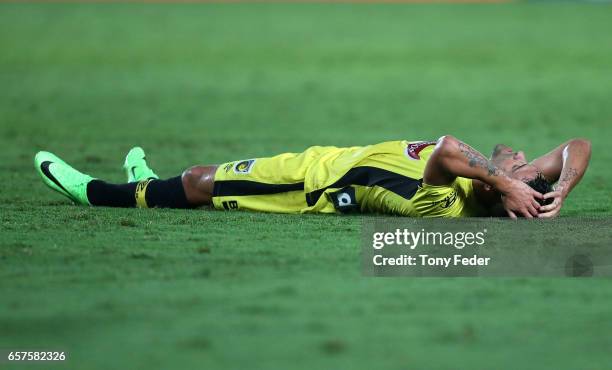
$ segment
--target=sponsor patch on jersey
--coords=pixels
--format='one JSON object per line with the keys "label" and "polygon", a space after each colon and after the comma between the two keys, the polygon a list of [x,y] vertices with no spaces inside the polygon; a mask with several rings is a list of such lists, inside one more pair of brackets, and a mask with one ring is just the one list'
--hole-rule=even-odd
{"label": "sponsor patch on jersey", "polygon": [[235,163],[234,168],[234,172],[237,174],[246,174],[250,173],[252,169],[255,162],[255,159],[249,159],[251,160],[246,160],[240,161]]}
{"label": "sponsor patch on jersey", "polygon": [[420,151],[421,151],[425,148],[431,145],[434,145],[438,142],[434,141],[426,141],[428,142],[423,142],[409,143],[407,146],[406,151],[406,155],[407,155],[409,159],[415,160],[419,160],[421,159],[419,155]]}
{"label": "sponsor patch on jersey", "polygon": [[328,193],[328,196],[331,201],[336,209],[337,210],[342,213],[346,213],[353,212],[359,210],[359,206],[356,199],[355,189],[352,187],[347,187],[340,190],[333,192]]}

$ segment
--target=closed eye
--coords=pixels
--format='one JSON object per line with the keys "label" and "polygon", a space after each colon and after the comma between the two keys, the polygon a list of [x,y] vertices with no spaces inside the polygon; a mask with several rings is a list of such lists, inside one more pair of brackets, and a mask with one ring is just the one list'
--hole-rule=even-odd
{"label": "closed eye", "polygon": [[511,171],[514,172],[527,165],[527,163],[520,165],[516,165],[512,167]]}

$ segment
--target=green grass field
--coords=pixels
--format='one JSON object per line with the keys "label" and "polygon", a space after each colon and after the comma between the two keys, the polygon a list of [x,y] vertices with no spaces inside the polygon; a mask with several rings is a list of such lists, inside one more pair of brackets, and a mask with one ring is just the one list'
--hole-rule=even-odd
{"label": "green grass field", "polygon": [[97,369],[129,368],[328,369],[602,369],[610,367],[612,283],[609,279],[427,279],[362,277],[360,267],[361,222],[371,222],[375,216],[359,217],[273,215],[208,211],[91,209],[76,207],[43,186],[32,167],[33,154],[42,149],[53,151],[87,173],[113,181],[123,181],[121,163],[129,147],[141,144],[148,152],[149,163],[163,177],[175,176],[187,166],[298,151],[315,144],[356,145],[399,139],[434,139],[449,132],[488,154],[499,141],[523,149],[530,158],[569,138],[579,136],[593,140],[593,160],[585,179],[566,202],[562,220],[543,226],[548,232],[563,236],[569,224],[581,226],[580,216],[609,217],[612,212],[610,163],[612,159],[612,6],[562,3],[490,5],[162,4],[4,4],[0,4],[0,211],[0,348],[56,348],[70,351],[71,361],[60,368]]}

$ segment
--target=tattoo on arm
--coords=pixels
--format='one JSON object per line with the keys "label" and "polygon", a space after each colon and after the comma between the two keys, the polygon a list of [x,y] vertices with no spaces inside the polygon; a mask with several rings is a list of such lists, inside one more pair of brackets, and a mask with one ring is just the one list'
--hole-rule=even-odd
{"label": "tattoo on arm", "polygon": [[578,177],[578,172],[575,168],[571,167],[570,167],[563,171],[564,172],[554,188],[560,190],[565,188],[569,185],[571,186],[572,181],[576,178]]}
{"label": "tattoo on arm", "polygon": [[462,154],[468,159],[468,163],[470,167],[479,167],[487,170],[487,174],[490,176],[497,176],[503,173],[492,163],[488,160],[481,154],[472,148],[468,145],[464,143],[459,143],[459,148]]}
{"label": "tattoo on arm", "polygon": [[559,181],[560,183],[564,183],[568,182],[572,180],[578,176],[578,171],[575,169],[571,167],[570,167]]}

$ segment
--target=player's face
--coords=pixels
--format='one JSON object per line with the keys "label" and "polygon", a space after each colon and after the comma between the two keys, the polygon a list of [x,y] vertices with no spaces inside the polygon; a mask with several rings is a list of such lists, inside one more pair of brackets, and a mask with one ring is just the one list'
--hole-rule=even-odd
{"label": "player's face", "polygon": [[522,151],[516,151],[510,147],[499,143],[494,149],[490,160],[499,168],[511,177],[516,179],[525,180],[536,178],[538,172],[537,168],[527,162],[525,155]]}

